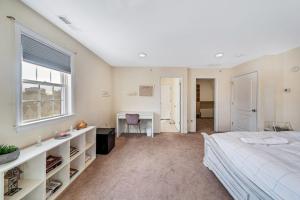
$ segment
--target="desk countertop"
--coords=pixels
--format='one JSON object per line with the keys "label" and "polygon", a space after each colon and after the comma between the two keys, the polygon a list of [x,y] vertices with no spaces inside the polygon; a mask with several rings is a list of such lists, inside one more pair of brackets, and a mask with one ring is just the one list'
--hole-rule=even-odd
{"label": "desk countertop", "polygon": [[120,115],[127,114],[134,114],[149,115],[153,115],[154,113],[155,112],[143,111],[122,111],[117,113],[118,115],[122,114]]}

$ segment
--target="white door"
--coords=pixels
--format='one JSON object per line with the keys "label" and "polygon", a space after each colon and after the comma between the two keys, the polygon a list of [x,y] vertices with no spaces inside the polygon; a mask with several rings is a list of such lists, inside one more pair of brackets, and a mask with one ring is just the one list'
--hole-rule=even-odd
{"label": "white door", "polygon": [[161,85],[161,119],[171,119],[172,104],[171,101],[171,87],[168,85]]}
{"label": "white door", "polygon": [[255,72],[253,73],[247,74],[233,78],[232,89],[232,104],[231,108],[232,118],[232,131],[257,131],[257,85],[258,87],[257,80],[257,73]]}
{"label": "white door", "polygon": [[181,116],[181,82],[179,78],[177,78],[175,83],[176,87],[173,89],[176,89],[175,94],[175,98],[176,98],[174,106],[175,106],[175,118],[174,116],[175,120],[175,124],[176,128],[180,133],[181,129],[180,125],[181,119],[180,120]]}

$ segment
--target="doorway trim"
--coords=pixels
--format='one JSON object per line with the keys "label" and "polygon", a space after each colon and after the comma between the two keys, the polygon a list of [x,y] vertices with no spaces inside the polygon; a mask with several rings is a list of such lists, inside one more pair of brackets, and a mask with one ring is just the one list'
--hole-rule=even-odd
{"label": "doorway trim", "polygon": [[180,131],[179,129],[178,133],[184,133],[183,126],[184,125],[183,122],[184,105],[183,104],[183,82],[184,78],[181,76],[160,76],[159,85],[159,97],[160,103],[159,110],[160,108],[159,113],[160,111],[159,122],[161,119],[161,80],[164,78],[178,78],[180,81]]}
{"label": "doorway trim", "polygon": [[193,123],[192,129],[191,131],[195,132],[197,131],[196,126],[197,126],[196,109],[196,87],[197,79],[207,79],[214,80],[214,131],[217,132],[219,131],[219,110],[218,106],[219,104],[218,85],[218,79],[214,76],[195,76],[192,80],[191,94],[192,102],[191,106],[192,115],[191,119]]}

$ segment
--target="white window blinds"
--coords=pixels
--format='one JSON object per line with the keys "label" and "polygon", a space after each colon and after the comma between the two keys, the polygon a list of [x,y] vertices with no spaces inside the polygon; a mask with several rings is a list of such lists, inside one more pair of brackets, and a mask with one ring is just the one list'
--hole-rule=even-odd
{"label": "white window blinds", "polygon": [[30,63],[38,65],[55,70],[71,74],[71,60],[70,56],[56,49],[34,39],[22,33],[21,38],[22,47],[23,55],[23,60]]}

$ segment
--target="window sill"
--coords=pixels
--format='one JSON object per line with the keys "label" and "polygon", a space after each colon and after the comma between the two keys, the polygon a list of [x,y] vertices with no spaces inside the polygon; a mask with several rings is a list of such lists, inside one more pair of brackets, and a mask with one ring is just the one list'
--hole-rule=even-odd
{"label": "window sill", "polygon": [[45,125],[55,122],[58,122],[56,121],[67,119],[72,117],[76,115],[74,114],[68,114],[70,115],[65,115],[41,120],[27,123],[21,124],[16,126],[16,131],[18,132],[28,129],[35,128]]}

